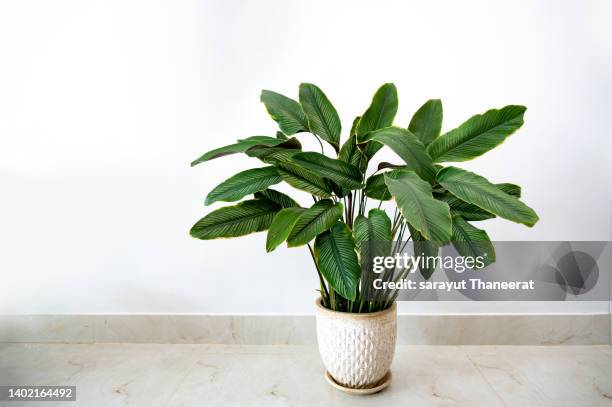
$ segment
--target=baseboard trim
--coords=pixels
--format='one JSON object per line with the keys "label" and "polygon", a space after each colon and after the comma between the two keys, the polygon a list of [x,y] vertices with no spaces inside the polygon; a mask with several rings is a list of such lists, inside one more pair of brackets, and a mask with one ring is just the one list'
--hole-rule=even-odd
{"label": "baseboard trim", "polygon": [[[313,316],[195,315],[0,315],[0,342],[9,343],[166,343],[189,344],[243,344],[264,345],[277,344],[316,345],[315,321]],[[398,344],[403,345],[611,345],[611,320],[608,314],[526,315],[411,315],[398,316]]]}

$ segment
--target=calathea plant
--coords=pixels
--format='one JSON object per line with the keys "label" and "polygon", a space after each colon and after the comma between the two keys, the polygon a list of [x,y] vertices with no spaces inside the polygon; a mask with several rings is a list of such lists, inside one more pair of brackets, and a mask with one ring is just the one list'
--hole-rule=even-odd
{"label": "calathea plant", "polygon": [[[473,116],[458,127],[441,135],[443,111],[440,100],[429,100],[417,110],[407,127],[393,125],[398,106],[396,86],[386,83],[378,89],[365,113],[355,119],[345,141],[341,143],[341,124],[337,111],[320,88],[310,83],[302,83],[299,88],[299,102],[269,90],[262,91],[261,99],[270,115],[278,124],[280,131],[274,136],[253,136],[208,152],[193,162],[191,166],[230,154],[243,153],[260,161],[264,164],[241,172],[218,184],[206,197],[206,206],[218,201],[233,202],[249,197],[240,203],[215,210],[198,221],[191,229],[191,236],[200,239],[229,238],[267,230],[266,251],[271,252],[284,242],[290,247],[306,246],[311,253],[319,279],[323,306],[337,311],[356,312],[372,312],[390,307],[398,294],[393,291],[378,293],[376,297],[366,296],[370,283],[367,273],[361,273],[361,264],[368,262],[360,254],[360,248],[372,241],[389,241],[390,252],[400,250],[390,242],[412,239],[416,251],[435,256],[442,245],[452,243],[460,255],[476,257],[485,253],[489,263],[495,260],[493,247],[487,233],[472,223],[498,217],[532,227],[538,220],[537,214],[520,200],[521,188],[513,184],[492,182],[482,176],[458,167],[440,165],[471,160],[499,145],[522,125],[525,106],[510,105]],[[312,205],[305,205],[270,187],[282,182],[311,195]],[[376,153],[386,145],[404,162],[372,164]],[[319,141],[321,152],[304,151],[296,136],[303,133]],[[381,207],[382,202],[390,200],[396,205],[394,215],[390,218]],[[328,143],[334,151],[333,157],[325,156],[323,143]],[[423,267],[419,271],[428,279],[434,270]]]}

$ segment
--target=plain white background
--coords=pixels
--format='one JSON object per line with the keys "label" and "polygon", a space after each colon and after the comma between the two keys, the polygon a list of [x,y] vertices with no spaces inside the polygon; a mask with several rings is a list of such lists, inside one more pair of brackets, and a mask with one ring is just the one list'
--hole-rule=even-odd
{"label": "plain white background", "polygon": [[[508,104],[528,105],[525,126],[497,149],[464,166],[497,181],[523,184],[524,200],[538,212],[542,220],[532,229],[499,220],[486,223],[490,236],[496,240],[610,240],[612,147],[609,115],[612,110],[612,11],[608,1],[286,1],[4,1],[0,2],[0,285],[0,313],[311,313],[317,281],[306,249],[280,249],[267,256],[264,249],[265,233],[238,239],[201,242],[188,237],[189,227],[210,209],[202,207],[205,193],[236,171],[260,165],[251,159],[235,156],[191,168],[188,163],[206,150],[252,135],[273,135],[276,127],[259,102],[259,90],[268,88],[296,98],[299,82],[308,81],[321,86],[340,112],[344,130],[366,108],[375,89],[384,82],[396,83],[401,101],[395,124],[406,126],[414,110],[430,97],[444,100],[444,131],[455,127],[471,115]],[[406,312],[546,312],[605,311],[608,304],[415,304],[404,304]]]}

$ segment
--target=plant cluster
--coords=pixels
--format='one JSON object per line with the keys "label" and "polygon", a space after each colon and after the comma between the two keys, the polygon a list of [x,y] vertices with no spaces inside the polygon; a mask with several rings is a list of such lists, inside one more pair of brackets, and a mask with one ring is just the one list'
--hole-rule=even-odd
{"label": "plant cluster", "polygon": [[[301,83],[298,101],[268,90],[262,91],[261,100],[280,129],[275,136],[253,136],[208,152],[193,162],[191,166],[230,154],[243,153],[259,160],[266,165],[240,172],[216,186],[206,197],[206,206],[219,201],[232,202],[254,195],[240,203],[215,210],[198,221],[191,229],[191,236],[200,239],[229,238],[267,230],[266,251],[271,252],[284,242],[290,247],[306,246],[311,254],[318,274],[323,305],[333,310],[349,312],[372,312],[390,307],[397,295],[396,290],[371,293],[370,256],[364,256],[364,248],[373,242],[389,242],[388,252],[403,251],[402,241],[412,240],[416,252],[436,257],[441,246],[451,243],[462,256],[485,256],[488,265],[495,260],[495,252],[487,233],[471,223],[498,217],[532,227],[538,220],[537,214],[520,200],[521,187],[508,183],[493,183],[482,176],[455,166],[443,166],[442,163],[467,161],[479,156],[500,144],[523,124],[524,106],[510,105],[473,116],[458,127],[441,135],[443,112],[441,100],[429,100],[415,112],[407,127],[393,125],[398,106],[397,87],[389,83],[379,87],[364,114],[355,118],[345,141],[341,142],[341,121],[335,108],[321,89],[311,83]],[[302,205],[292,198],[269,187],[282,182],[312,195],[312,206]],[[404,162],[398,163],[380,162],[374,167],[373,158],[383,146],[390,148]],[[308,133],[319,141],[321,152],[304,151],[296,135]],[[391,200],[396,204],[391,218],[382,207],[382,202]],[[433,272],[433,268],[421,267],[420,272],[427,280]],[[323,143],[328,143],[334,151],[333,157],[326,156]],[[392,278],[403,278],[401,272]]]}

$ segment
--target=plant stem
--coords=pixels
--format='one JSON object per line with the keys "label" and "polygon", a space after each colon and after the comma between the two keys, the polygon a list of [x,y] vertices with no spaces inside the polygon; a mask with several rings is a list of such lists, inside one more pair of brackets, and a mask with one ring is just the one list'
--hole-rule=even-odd
{"label": "plant stem", "polygon": [[316,134],[315,137],[319,143],[321,148],[321,154],[324,154],[324,148],[322,143],[320,139]]}
{"label": "plant stem", "polygon": [[311,246],[310,247],[310,244],[307,245],[317,272],[320,282],[322,299],[323,301],[323,305],[329,307],[329,294],[322,275],[319,269]]}

